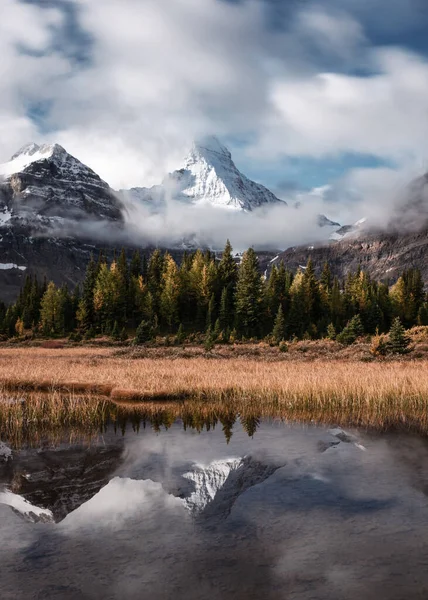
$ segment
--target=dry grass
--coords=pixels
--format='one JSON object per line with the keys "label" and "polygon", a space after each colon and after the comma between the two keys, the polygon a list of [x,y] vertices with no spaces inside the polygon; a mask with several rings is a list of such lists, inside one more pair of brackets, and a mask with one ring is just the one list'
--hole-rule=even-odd
{"label": "dry grass", "polygon": [[230,358],[209,358],[202,355],[191,358],[182,358],[172,349],[169,357],[154,358],[119,355],[112,349],[83,347],[58,349],[34,348],[0,349],[0,390],[45,391],[102,394],[113,399],[145,400],[181,400],[189,398],[217,401],[221,400],[277,402],[292,406],[296,404],[313,408],[327,406],[348,410],[350,406],[362,406],[372,404],[378,407],[417,405],[425,407],[428,400],[428,361],[351,362],[344,360],[327,361],[323,359],[311,360],[264,361],[263,356]]}
{"label": "dry grass", "polygon": [[[428,359],[362,362],[358,360],[340,357],[333,360],[322,355],[315,355],[315,343],[305,342],[304,351],[295,348],[284,356],[278,350],[262,344],[222,348],[208,358],[200,348],[150,348],[141,350],[87,347],[63,348],[19,347],[0,349],[0,435],[12,441],[15,446],[57,436],[93,436],[111,420],[123,429],[129,421],[135,429],[147,420],[156,428],[170,425],[178,417],[186,427],[211,427],[220,422],[226,432],[238,415],[248,427],[260,418],[278,418],[298,421],[360,426],[379,429],[398,427],[426,433],[428,429]],[[324,347],[332,355],[337,345],[325,341]],[[426,342],[424,332],[419,331],[420,343]],[[363,352],[355,345],[353,352]],[[313,352],[311,361],[306,357]]]}

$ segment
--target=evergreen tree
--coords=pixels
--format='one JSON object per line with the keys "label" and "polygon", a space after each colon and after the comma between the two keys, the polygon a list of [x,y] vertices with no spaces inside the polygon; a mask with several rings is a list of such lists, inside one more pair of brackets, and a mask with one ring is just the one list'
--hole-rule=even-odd
{"label": "evergreen tree", "polygon": [[227,240],[222,256],[218,266],[219,287],[220,291],[227,287],[229,293],[229,297],[232,298],[237,282],[237,274],[238,270],[236,262],[233,257],[232,252],[232,247],[229,240]]}
{"label": "evergreen tree", "polygon": [[227,287],[224,287],[221,294],[219,314],[220,326],[223,331],[233,324],[234,316],[231,312],[231,307],[232,303],[229,300],[229,292]]}
{"label": "evergreen tree", "polygon": [[252,247],[244,253],[239,269],[236,290],[236,326],[238,333],[248,338],[260,335],[260,320],[262,313],[262,283],[257,256]]}
{"label": "evergreen tree", "polygon": [[206,322],[206,327],[210,329],[213,325],[215,318],[215,299],[214,294],[212,294],[208,305],[207,315]]}
{"label": "evergreen tree", "polygon": [[178,318],[180,291],[180,280],[179,271],[175,262],[170,254],[166,253],[164,260],[164,270],[162,274],[162,289],[160,297],[160,314],[162,318],[162,323],[170,330],[177,322]]}
{"label": "evergreen tree", "polygon": [[94,291],[99,268],[93,259],[91,254],[90,260],[87,266],[84,282],[83,283],[82,296],[79,302],[79,314],[78,319],[82,330],[85,331],[95,326]]}
{"label": "evergreen tree", "polygon": [[215,322],[214,328],[213,331],[213,336],[216,341],[220,338],[221,332],[220,319],[218,318]]}
{"label": "evergreen tree", "polygon": [[321,286],[327,291],[331,291],[332,285],[333,279],[332,281],[332,276],[329,264],[327,261],[324,265],[323,270],[321,274],[320,281]]}
{"label": "evergreen tree", "polygon": [[274,341],[278,344],[284,339],[285,335],[285,321],[283,312],[282,305],[279,305],[272,334]]}
{"label": "evergreen tree", "polygon": [[327,337],[332,340],[335,340],[336,338],[336,330],[333,324],[334,323],[330,323],[327,328]]}
{"label": "evergreen tree", "polygon": [[389,333],[388,350],[393,353],[399,354],[403,354],[408,352],[411,339],[406,335],[405,330],[401,322],[399,317],[396,317],[393,322]]}
{"label": "evergreen tree", "polygon": [[182,323],[180,323],[177,333],[176,338],[177,344],[183,344],[185,340],[185,335]]}
{"label": "evergreen tree", "polygon": [[138,279],[141,275],[142,277],[142,263],[140,254],[138,250],[136,250],[133,255],[131,260],[130,269],[130,276],[135,278]]}
{"label": "evergreen tree", "polygon": [[142,345],[151,340],[152,338],[152,333],[153,329],[152,324],[148,321],[143,320],[137,328],[134,340],[134,345]]}
{"label": "evergreen tree", "polygon": [[64,332],[64,302],[61,290],[57,289],[54,283],[50,282],[42,298],[40,315],[42,331],[46,335],[54,335]]}
{"label": "evergreen tree", "polygon": [[341,343],[347,345],[353,344],[357,338],[363,335],[364,331],[360,316],[356,314],[347,324],[341,333],[337,335],[336,339]]}

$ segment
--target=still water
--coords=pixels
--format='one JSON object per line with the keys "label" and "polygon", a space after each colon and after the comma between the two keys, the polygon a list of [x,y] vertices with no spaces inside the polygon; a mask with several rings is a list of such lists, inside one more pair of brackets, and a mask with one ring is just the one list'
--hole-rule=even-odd
{"label": "still water", "polygon": [[402,433],[373,434],[358,430],[304,425],[262,420],[252,438],[239,422],[234,424],[233,435],[226,435],[221,426],[205,431],[185,430],[178,420],[167,430],[155,431],[149,426],[136,432],[131,426],[118,431],[111,426],[89,439],[45,441],[10,452],[7,438],[0,445],[0,600],[41,599],[253,599],[428,599],[428,447],[426,439]]}

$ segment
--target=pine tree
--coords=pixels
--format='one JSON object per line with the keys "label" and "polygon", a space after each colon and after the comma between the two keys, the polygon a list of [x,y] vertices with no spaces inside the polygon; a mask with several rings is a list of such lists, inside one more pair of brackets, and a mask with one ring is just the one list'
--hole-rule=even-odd
{"label": "pine tree", "polygon": [[162,277],[164,269],[164,258],[160,250],[156,249],[151,255],[148,262],[147,271],[147,281],[148,289],[152,295],[153,311],[157,314],[159,313],[160,303],[160,297],[162,290]]}
{"label": "pine tree", "polygon": [[232,252],[232,247],[229,240],[227,240],[222,256],[218,266],[219,290],[228,289],[229,294],[229,298],[233,298],[233,294],[237,281],[237,274],[238,270],[236,262],[233,257]]}
{"label": "pine tree", "polygon": [[83,284],[82,296],[79,303],[79,314],[78,318],[82,330],[85,331],[95,326],[94,292],[98,272],[99,268],[93,259],[92,254],[86,270],[85,278]]}
{"label": "pine tree", "polygon": [[54,283],[50,282],[45,293],[42,298],[40,316],[42,329],[45,335],[53,335],[64,332],[64,308],[63,297],[61,290],[57,289]]}
{"label": "pine tree", "polygon": [[213,336],[215,340],[218,340],[220,338],[221,330],[220,321],[218,318],[215,322],[213,332]]}
{"label": "pine tree", "polygon": [[285,335],[285,321],[283,312],[282,305],[279,305],[272,334],[274,341],[278,344],[284,339]]}
{"label": "pine tree", "polygon": [[254,250],[251,248],[244,253],[238,272],[238,279],[236,289],[236,322],[238,333],[248,338],[260,335],[262,308],[262,283],[257,255]]}
{"label": "pine tree", "polygon": [[327,328],[327,337],[332,340],[335,340],[336,338],[336,330],[333,324],[334,323],[330,323]]}
{"label": "pine tree", "polygon": [[388,349],[391,353],[402,354],[409,352],[409,346],[412,340],[406,335],[405,330],[401,322],[399,317],[396,317],[393,322],[389,334]]}
{"label": "pine tree", "polygon": [[130,276],[135,278],[139,278],[142,273],[142,263],[140,254],[138,250],[136,250],[133,255],[130,266]]}
{"label": "pine tree", "polygon": [[177,344],[183,344],[185,340],[185,335],[182,323],[180,323],[176,336],[176,340]]}
{"label": "pine tree", "polygon": [[134,345],[142,345],[151,340],[152,338],[152,324],[148,321],[143,320],[137,328],[134,340]]}
{"label": "pine tree", "polygon": [[224,287],[221,294],[219,314],[220,326],[222,330],[224,330],[232,325],[233,321],[233,315],[230,311],[231,304],[229,301],[229,295],[228,288]]}
{"label": "pine tree", "polygon": [[130,275],[125,250],[122,248],[116,267],[116,273],[118,288],[118,292],[114,317],[122,327],[128,320],[128,314],[132,309],[132,303],[130,291]]}
{"label": "pine tree", "polygon": [[327,261],[324,265],[323,270],[321,274],[320,281],[321,286],[327,291],[330,291],[332,287],[332,276],[329,264]]}
{"label": "pine tree", "polygon": [[180,279],[178,267],[170,254],[166,252],[164,259],[164,270],[162,276],[162,291],[160,297],[160,312],[162,319],[162,323],[170,330],[177,322],[178,318],[180,291]]}
{"label": "pine tree", "polygon": [[359,315],[355,315],[347,324],[341,333],[337,335],[336,339],[341,343],[346,345],[350,345],[354,343],[364,332],[363,326]]}

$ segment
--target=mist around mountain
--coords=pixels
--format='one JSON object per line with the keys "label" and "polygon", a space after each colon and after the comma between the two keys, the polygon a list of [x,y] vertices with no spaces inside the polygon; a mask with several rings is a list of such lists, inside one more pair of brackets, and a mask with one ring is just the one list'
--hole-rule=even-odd
{"label": "mist around mountain", "polygon": [[[322,266],[318,261],[333,260],[335,272],[340,275],[355,267],[363,256],[379,278],[385,262],[386,271],[394,276],[401,269],[416,266],[424,271],[423,258],[427,242],[422,231],[428,218],[427,203],[428,178],[424,176],[408,184],[402,199],[380,227],[381,219],[363,214],[355,221],[341,223],[329,217],[325,209],[338,209],[329,186],[294,195],[288,203],[259,183],[252,181],[239,171],[229,150],[214,136],[195,142],[177,170],[165,175],[159,185],[115,191],[90,168],[57,144],[27,144],[0,166],[0,283],[5,291],[3,297],[13,299],[21,287],[27,272],[73,286],[81,281],[91,254],[96,254],[102,249],[113,256],[114,248],[125,247],[129,253],[135,248],[164,247],[180,252],[200,247],[220,251],[229,238],[237,252],[252,246],[258,251],[271,251],[293,269],[305,264],[309,255],[315,256],[315,269],[320,270]],[[389,249],[398,243],[401,249],[398,253]],[[399,238],[391,242],[392,233]],[[363,246],[359,240],[368,240]],[[388,253],[385,261],[383,251]]]}

